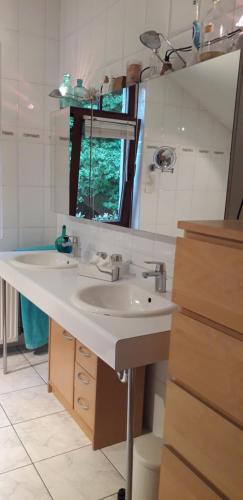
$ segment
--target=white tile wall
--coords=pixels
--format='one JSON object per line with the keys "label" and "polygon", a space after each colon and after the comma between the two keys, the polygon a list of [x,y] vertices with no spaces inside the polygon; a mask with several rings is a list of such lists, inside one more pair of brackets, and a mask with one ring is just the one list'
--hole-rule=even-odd
{"label": "white tile wall", "polygon": [[49,111],[53,106],[52,100],[46,96],[55,87],[58,80],[59,70],[60,0],[0,0],[0,40],[2,60],[0,73],[1,81],[1,130],[0,153],[3,175],[3,239],[0,239],[0,251],[14,249],[19,246],[28,246],[36,244],[52,243],[56,227],[56,216],[49,211],[49,200],[45,191],[50,185],[49,163],[48,150]]}
{"label": "white tile wall", "polygon": [[[144,83],[146,94],[143,153],[141,162],[142,174],[140,197],[140,205],[139,228],[147,231],[149,227],[149,220],[154,222],[151,229],[156,233],[161,233],[176,236],[179,232],[177,228],[177,221],[188,219],[208,219],[223,218],[226,195],[228,174],[231,132],[211,115],[210,111],[201,109],[200,102],[193,98],[168,76]],[[161,145],[161,137],[164,144],[169,144],[175,148],[177,157],[173,173],[149,172],[149,166],[153,161],[154,147]],[[160,92],[158,92],[158,81],[160,86]],[[165,97],[161,98],[161,90]]]}
{"label": "white tile wall", "polygon": [[[190,44],[191,34],[190,27],[193,19],[192,0],[61,0],[60,59],[60,79],[65,71],[71,72],[74,78],[82,77],[86,85],[90,83],[99,85],[105,75],[117,75],[125,73],[128,61],[141,60],[145,66],[151,58],[151,52],[143,48],[138,39],[139,34],[147,29],[155,29],[169,35],[177,46]],[[163,202],[149,193],[158,192],[158,185],[167,199],[166,208],[170,207],[173,212],[173,217],[187,218],[189,213],[199,217],[204,213],[206,219],[214,210],[215,216],[222,216],[225,195],[223,191],[212,190],[218,180],[224,185],[226,173],[223,164],[216,166],[211,176],[211,191],[207,192],[209,185],[204,174],[202,181],[206,189],[193,191],[194,182],[199,182],[199,177],[195,178],[196,164],[204,159],[193,154],[181,151],[178,169],[174,177],[161,180],[160,185],[144,172],[145,185],[143,213],[144,229],[152,231],[156,229],[151,224],[152,214],[157,213],[159,224],[157,228],[160,232],[168,233],[169,223],[163,209]],[[169,277],[172,278],[175,246],[172,239],[169,244],[168,239],[139,237],[131,233],[102,228],[86,223],[80,224],[66,217],[58,216],[59,230],[64,221],[74,234],[80,234],[83,255],[88,256],[94,249],[122,252],[125,258],[131,258],[137,265],[139,273],[147,258],[166,260]],[[207,114],[201,111],[195,128],[195,111],[198,105],[192,102],[185,93],[181,96],[169,86],[166,100],[167,114],[158,116],[156,102],[160,93],[157,87],[154,98],[154,111],[145,140],[160,138],[165,129],[165,117],[167,137],[176,141],[175,132],[175,122],[179,128],[182,118],[188,129],[185,139],[185,144],[189,145],[194,143],[196,128],[207,130],[202,144],[199,136],[197,147],[211,147],[212,133],[215,129],[221,139],[222,135],[211,121]],[[146,421],[156,434],[161,435],[164,410],[165,385],[167,376],[167,364],[161,364],[151,369],[149,374],[146,401]],[[243,13],[243,0],[222,0],[227,13],[229,28]],[[202,11],[206,12],[212,0],[202,0]],[[181,101],[188,112],[181,115],[176,106],[181,107]],[[173,191],[175,182],[179,191],[176,203]],[[148,151],[145,161],[151,161]],[[164,99],[160,96],[161,106]],[[171,286],[171,278],[167,283]],[[205,191],[207,195],[205,204]]]}

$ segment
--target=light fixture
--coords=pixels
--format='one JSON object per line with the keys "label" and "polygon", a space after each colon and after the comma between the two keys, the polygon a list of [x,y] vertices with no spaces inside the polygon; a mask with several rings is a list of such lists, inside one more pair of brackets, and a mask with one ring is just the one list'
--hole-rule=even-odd
{"label": "light fixture", "polygon": [[188,66],[185,60],[181,55],[178,50],[174,48],[170,41],[161,33],[159,33],[153,30],[150,30],[143,33],[139,36],[141,43],[148,48],[151,49],[158,59],[164,64],[167,62],[163,59],[162,59],[159,53],[159,49],[161,48],[161,38],[164,40],[177,55],[183,64],[183,68],[184,67]]}

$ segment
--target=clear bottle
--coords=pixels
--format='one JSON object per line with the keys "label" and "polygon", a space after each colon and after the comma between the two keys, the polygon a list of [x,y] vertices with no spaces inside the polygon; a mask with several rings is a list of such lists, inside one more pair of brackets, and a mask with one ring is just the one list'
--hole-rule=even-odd
{"label": "clear bottle", "polygon": [[69,106],[74,94],[74,90],[72,86],[71,79],[71,75],[67,73],[65,75],[64,73],[63,82],[60,84],[59,89],[59,90],[62,96],[60,99],[60,107],[63,108]]}
{"label": "clear bottle", "polygon": [[84,86],[83,85],[83,80],[81,79],[77,79],[77,84],[74,88],[74,98],[85,98],[86,94],[86,90]]}
{"label": "clear bottle", "polygon": [[201,62],[224,54],[228,51],[228,47],[229,43],[227,37],[227,17],[225,12],[222,6],[221,0],[212,0],[212,8],[208,12],[202,22],[201,37],[200,50],[200,54],[199,58]]}

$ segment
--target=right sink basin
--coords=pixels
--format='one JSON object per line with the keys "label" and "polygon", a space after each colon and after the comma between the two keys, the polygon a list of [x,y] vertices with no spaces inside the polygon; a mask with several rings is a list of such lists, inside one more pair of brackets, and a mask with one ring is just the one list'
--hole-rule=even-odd
{"label": "right sink basin", "polygon": [[91,286],[80,290],[72,297],[73,303],[78,307],[88,312],[104,315],[119,317],[145,317],[171,314],[176,307],[177,306],[159,294],[151,293],[144,289],[132,284],[112,284],[103,284]]}

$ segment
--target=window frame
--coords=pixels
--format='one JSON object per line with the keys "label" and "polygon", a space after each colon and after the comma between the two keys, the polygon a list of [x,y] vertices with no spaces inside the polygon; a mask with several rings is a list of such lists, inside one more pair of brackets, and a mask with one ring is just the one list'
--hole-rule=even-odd
{"label": "window frame", "polygon": [[[123,187],[122,200],[121,204],[120,217],[119,221],[104,221],[105,223],[125,227],[131,227],[132,213],[134,180],[136,168],[136,156],[141,123],[137,118],[137,86],[128,87],[128,96],[127,113],[122,113],[102,110],[102,97],[100,98],[99,109],[82,108],[70,107],[70,114],[74,119],[74,123],[72,131],[72,137],[70,137],[72,144],[70,167],[69,200],[69,215],[76,217],[77,200],[80,163],[80,157],[82,149],[82,136],[84,128],[84,116],[94,116],[125,121],[134,121],[135,125],[135,140],[129,140],[124,142],[128,144],[127,162],[126,166],[127,170],[127,175]],[[91,215],[90,218],[85,220],[93,220]]]}

